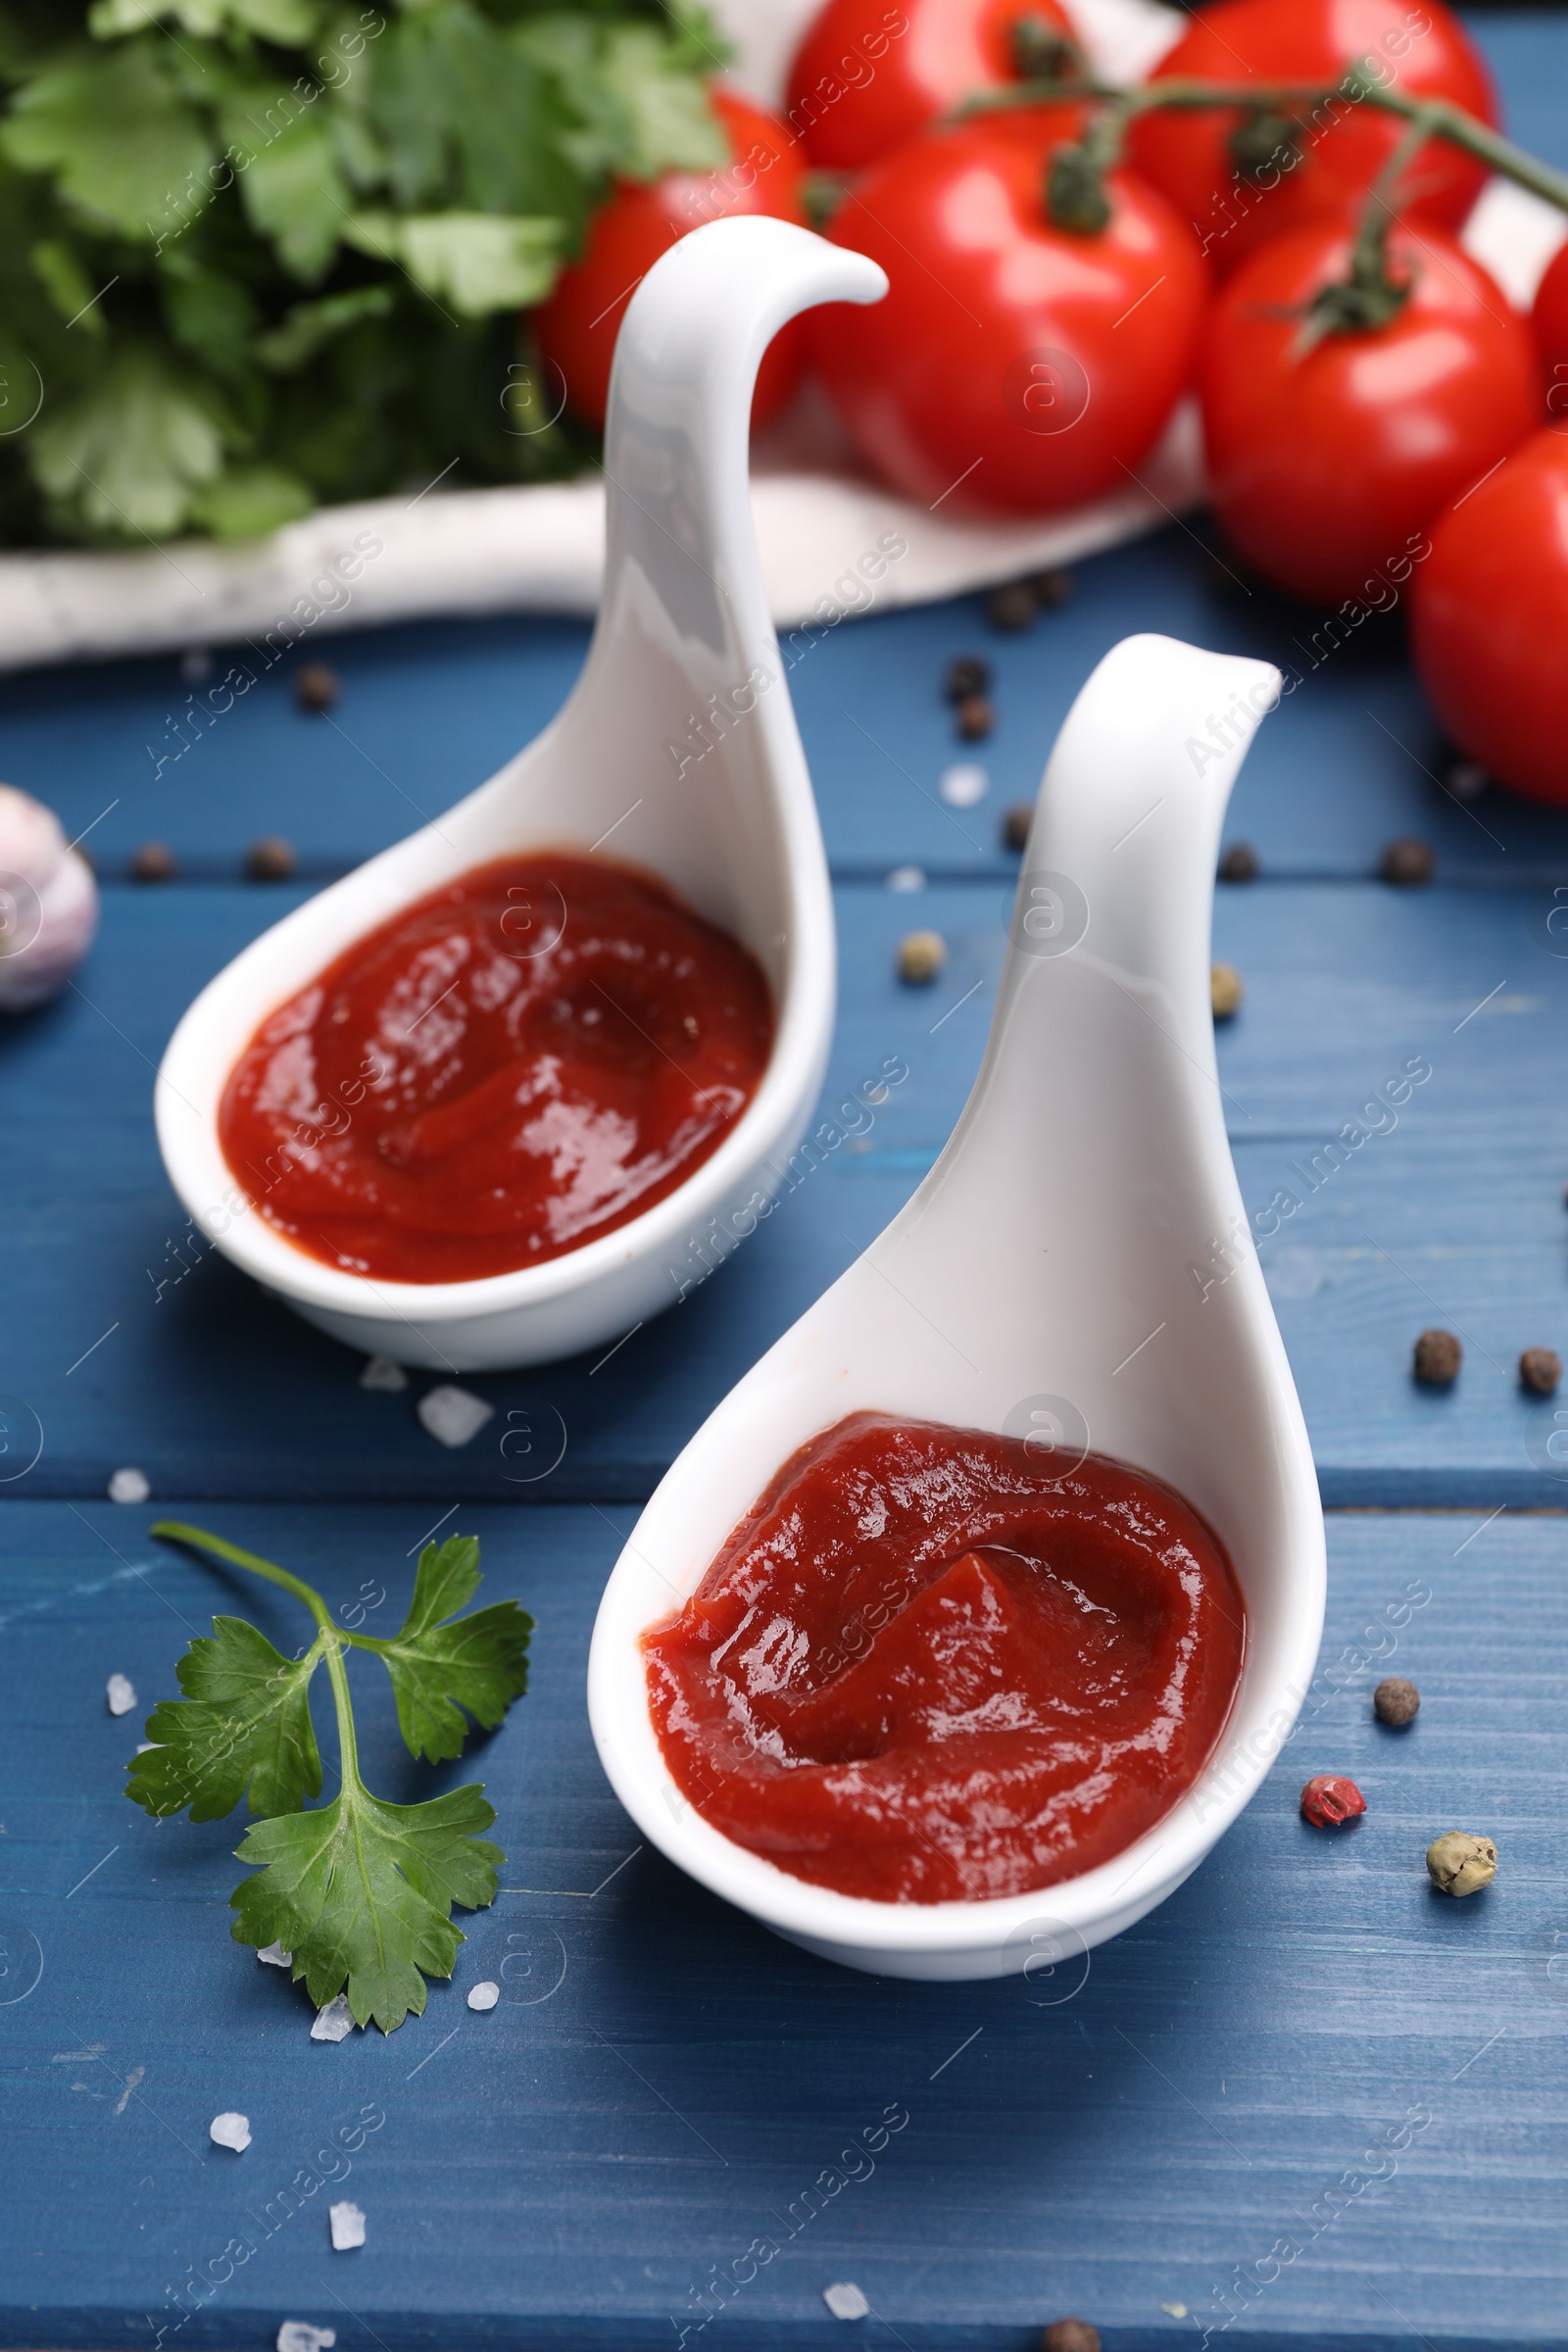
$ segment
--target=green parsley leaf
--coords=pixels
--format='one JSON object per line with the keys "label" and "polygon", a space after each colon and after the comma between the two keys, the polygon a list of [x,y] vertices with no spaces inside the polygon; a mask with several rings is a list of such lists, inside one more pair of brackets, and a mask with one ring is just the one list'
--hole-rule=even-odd
{"label": "green parsley leaf", "polygon": [[185,524],[194,492],[216,480],[223,465],[223,440],[211,413],[185,390],[172,363],[165,361],[155,348],[131,346],[109,358],[92,383],[52,411],[47,405],[30,434],[33,468],[44,490],[92,536],[114,536],[128,529],[140,535],[168,535]]}
{"label": "green parsley leaf", "polygon": [[272,466],[233,466],[192,501],[192,518],[220,538],[238,540],[259,537],[310,513],[315,503],[308,487],[295,476]]}
{"label": "green parsley leaf", "polygon": [[89,220],[150,244],[171,192],[204,172],[213,150],[198,116],[181,101],[156,48],[146,42],[130,42],[106,53],[70,52],[19,88],[0,135],[5,154],[24,171],[52,172],[64,200]]}
{"label": "green parsley leaf", "polygon": [[216,270],[202,267],[197,257],[176,249],[163,274],[162,307],[172,339],[185,351],[206,361],[215,372],[231,381],[244,375],[258,319],[255,302],[244,285]]}
{"label": "green parsley leaf", "polygon": [[[318,1592],[286,1570],[184,1523],[159,1522],[150,1532],[220,1557],[290,1592],[310,1609],[318,1639],[300,1661],[288,1661],[254,1628],[235,1618],[214,1619],[214,1639],[195,1641],[177,1670],[187,1698],[156,1707],[146,1729],[155,1744],[131,1761],[128,1794],[157,1816],[189,1808],[195,1821],[231,1811],[248,1786],[252,1810],[268,1816],[249,1829],[236,1856],[257,1871],[232,1893],[233,1939],[254,1946],[281,1943],[318,2007],[343,1990],[361,2027],[372,2019],[387,2033],[425,2007],[427,1975],[450,1977],[463,1936],[451,1920],[453,1904],[476,1909],[493,1901],[503,1853],[481,1837],[496,1816],[476,1784],[411,1807],[386,1803],[369,1792],[362,1776],[344,1654],[352,1647],[370,1648],[387,1664],[407,1744],[435,1758],[460,1754],[468,1726],[455,1698],[489,1729],[525,1687],[529,1618],[511,1600],[459,1619],[480,1584],[477,1542],[462,1537],[424,1546],[405,1626],[388,1642],[344,1630]],[[334,1698],[341,1785],[327,1805],[302,1810],[322,1784],[307,1695],[315,1668],[324,1659]]]}
{"label": "green parsley leaf", "polygon": [[223,1818],[248,1794],[251,1812],[264,1816],[293,1813],[321,1788],[321,1769],[307,1694],[321,1654],[319,1642],[298,1662],[285,1658],[257,1629],[240,1619],[222,1615],[213,1619],[213,1639],[196,1638],[175,1669],[185,1699],[159,1703],[145,1722],[145,1737],[155,1744],[131,1759],[126,1794],[157,1818],[188,1810],[194,1823]]}
{"label": "green parsley leaf", "polygon": [[494,1900],[501,1850],[478,1837],[496,1818],[478,1786],[467,1786],[422,1804],[405,1808],[371,1797],[355,1774],[330,1805],[259,1823],[248,1831],[236,1858],[261,1867],[232,1896],[234,1940],[260,1948],[276,1941],[292,1953],[294,1980],[303,1978],[318,2008],[346,1987],[351,2011],[362,2028],[371,2019],[387,2034],[426,2005],[425,1976],[450,1977],[463,1936],[449,1919],[452,1903],[480,1908]]}
{"label": "green parsley leaf", "polygon": [[401,262],[416,284],[437,302],[447,301],[462,317],[476,318],[500,310],[524,307],[542,300],[554,283],[561,255],[560,223],[548,218],[509,218],[477,211],[398,218],[388,213],[363,213],[344,224],[345,239],[363,252]]}
{"label": "green parsley leaf", "polygon": [[402,1734],[411,1752],[439,1762],[462,1754],[468,1729],[464,1708],[487,1731],[502,1721],[512,1701],[527,1689],[527,1645],[533,1621],[511,1599],[460,1619],[456,1614],[471,1600],[480,1583],[478,1542],[462,1537],[425,1546],[418,1563],[414,1598],[402,1629],[388,1641],[360,1637],[357,1643],[380,1655],[392,1681]]}
{"label": "green parsley leaf", "polygon": [[95,0],[87,21],[94,37],[109,38],[172,19],[194,37],[218,36],[229,28],[252,33],[274,43],[308,42],[316,31],[318,11],[308,0]]}
{"label": "green parsley leaf", "polygon": [[222,126],[238,179],[246,218],[260,235],[270,240],[290,276],[314,284],[329,265],[347,228],[351,195],[338,171],[335,143],[321,108],[321,95],[307,81],[305,96],[281,83],[253,84],[231,94],[222,111]]}
{"label": "green parsley leaf", "polygon": [[397,303],[392,288],[378,283],[292,306],[278,326],[256,340],[254,353],[265,367],[279,373],[295,373],[340,333],[368,319],[383,319],[392,314]]}
{"label": "green parsley leaf", "polygon": [[199,530],[235,535],[296,511],[300,497],[358,501],[448,474],[462,484],[561,478],[580,471],[592,442],[569,413],[544,430],[518,430],[517,373],[537,361],[524,313],[544,299],[615,181],[723,163],[727,149],[707,92],[724,46],[698,0],[389,0],[374,10],[349,0],[0,0],[0,542],[122,541]]}
{"label": "green parsley leaf", "polygon": [[687,74],[668,70],[668,55],[662,36],[649,26],[625,25],[611,31],[600,70],[605,90],[625,124],[625,143],[618,167],[625,177],[650,180],[671,167],[694,169],[721,166],[731,161],[726,135],[710,111],[703,86]]}
{"label": "green parsley leaf", "polygon": [[40,239],[31,249],[30,264],[62,318],[100,339],[107,333],[106,321],[93,297],[99,291],[90,280],[77,251],[63,238]]}

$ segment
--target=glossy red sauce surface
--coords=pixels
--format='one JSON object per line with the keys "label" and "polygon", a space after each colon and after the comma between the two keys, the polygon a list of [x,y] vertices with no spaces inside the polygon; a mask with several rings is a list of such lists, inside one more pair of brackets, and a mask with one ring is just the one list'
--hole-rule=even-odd
{"label": "glossy red sauce surface", "polygon": [[666,1764],[681,1792],[715,1829],[795,1876],[850,1895],[911,1902],[1001,1897],[1042,1887],[1109,1860],[1154,1825],[1195,1782],[1214,1747],[1235,1698],[1245,1650],[1245,1605],[1219,1539],[1170,1488],[1095,1453],[1057,1477],[1019,1439],[859,1414],[823,1433],[790,1461],[731,1537],[686,1607],[644,1637],[653,1716]]}
{"label": "glossy red sauce surface", "polygon": [[662,1199],[716,1149],[758,1090],[772,1046],[773,1014],[765,977],[745,947],[685,907],[655,879],[598,858],[548,854],[478,866],[361,939],[263,1024],[230,1074],[220,1108],[219,1137],[230,1166],[265,1217],[312,1256],[350,1272],[416,1284],[478,1278],[543,1262],[608,1233]]}

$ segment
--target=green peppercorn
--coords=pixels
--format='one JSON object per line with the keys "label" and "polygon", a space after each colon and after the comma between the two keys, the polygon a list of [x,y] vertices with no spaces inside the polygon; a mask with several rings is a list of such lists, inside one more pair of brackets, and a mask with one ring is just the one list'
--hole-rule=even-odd
{"label": "green peppercorn", "polygon": [[1431,1880],[1441,1892],[1457,1897],[1467,1896],[1487,1886],[1496,1876],[1497,1850],[1492,1838],[1469,1833],[1451,1831],[1438,1838],[1427,1849],[1426,1862]]}
{"label": "green peppercorn", "polygon": [[939,976],[947,961],[947,947],[940,934],[930,930],[922,930],[906,935],[899,945],[897,964],[899,978],[907,985],[928,985]]}

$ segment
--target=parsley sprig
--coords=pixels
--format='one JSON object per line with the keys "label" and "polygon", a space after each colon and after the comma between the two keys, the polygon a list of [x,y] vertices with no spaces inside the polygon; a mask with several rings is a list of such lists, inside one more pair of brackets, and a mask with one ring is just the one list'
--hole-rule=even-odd
{"label": "parsley sprig", "polygon": [[[481,1583],[478,1541],[461,1536],[422,1549],[408,1616],[397,1634],[383,1641],[336,1624],[321,1594],[294,1574],[199,1528],[165,1520],[150,1531],[260,1576],[303,1601],[317,1626],[316,1640],[297,1661],[287,1658],[244,1619],[215,1616],[212,1638],[196,1638],[175,1670],[185,1698],[159,1703],[144,1726],[150,1746],[130,1760],[127,1794],[157,1818],[186,1811],[197,1822],[222,1818],[245,1797],[257,1820],[236,1854],[258,1871],[232,1893],[235,1941],[284,1947],[318,2007],[344,1989],[358,2024],[373,2020],[387,2033],[425,2007],[427,1976],[450,1977],[463,1936],[451,1920],[452,1905],[480,1908],[493,1901],[503,1852],[482,1837],[497,1817],[476,1784],[410,1807],[375,1798],[362,1777],[346,1661],[351,1646],[379,1656],[391,1679],[402,1735],[411,1752],[440,1762],[461,1756],[471,1718],[492,1730],[526,1688],[530,1618],[511,1599],[462,1616]],[[340,1761],[340,1788],[327,1804],[305,1810],[323,1781],[308,1692],[318,1666],[324,1663],[333,1695]]]}
{"label": "parsley sprig", "polygon": [[727,51],[698,0],[0,0],[0,540],[129,542],[198,531],[242,540],[296,518],[320,501],[358,501],[446,477],[446,487],[564,477],[583,467],[590,444],[559,410],[519,317],[544,300],[612,184],[730,162],[706,87]]}

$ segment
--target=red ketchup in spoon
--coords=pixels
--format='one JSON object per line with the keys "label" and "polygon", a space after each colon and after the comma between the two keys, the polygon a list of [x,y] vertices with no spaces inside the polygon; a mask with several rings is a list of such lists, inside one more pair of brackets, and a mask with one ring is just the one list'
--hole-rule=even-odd
{"label": "red ketchup in spoon", "polygon": [[1006,1896],[1042,1887],[1108,1861],[1156,1824],[1194,1784],[1215,1747],[1240,1686],[1247,1612],[1218,1537],[1174,1491],[1121,1463],[1091,1453],[1065,1475],[1021,1439],[859,1413],[818,1436],[788,1462],[728,1541],[686,1606],[644,1637],[653,1718],[668,1771],[683,1794],[713,1828],[796,1877],[850,1895],[920,1903]]}
{"label": "red ketchup in spoon", "polygon": [[475,867],[361,939],[263,1023],[228,1077],[220,1110],[219,1136],[228,1163],[263,1216],[310,1255],[353,1273],[416,1285],[473,1279],[539,1264],[609,1233],[665,1197],[717,1149],[757,1091],[770,1055],[774,1017],[764,974],[741,943],[685,907],[656,879],[599,858],[548,853]]}

